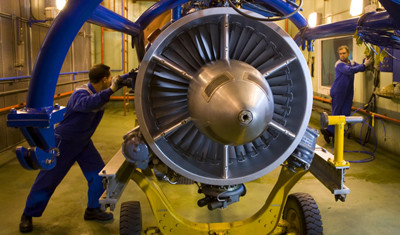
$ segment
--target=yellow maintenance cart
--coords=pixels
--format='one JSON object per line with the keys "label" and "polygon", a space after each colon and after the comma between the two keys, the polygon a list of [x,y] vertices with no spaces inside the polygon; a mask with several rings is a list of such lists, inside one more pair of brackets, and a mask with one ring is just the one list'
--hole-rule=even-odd
{"label": "yellow maintenance cart", "polygon": [[121,206],[120,230],[121,234],[171,234],[309,234],[322,234],[322,223],[318,208],[314,200],[310,195],[303,193],[289,194],[291,188],[309,171],[326,186],[334,195],[336,200],[344,201],[350,191],[344,184],[345,170],[349,169],[349,163],[343,159],[343,145],[344,125],[348,122],[361,122],[363,117],[329,116],[325,112],[321,116],[321,124],[324,129],[329,125],[335,125],[335,147],[335,155],[331,154],[321,147],[316,145],[313,158],[307,162],[292,156],[282,165],[279,177],[273,189],[261,209],[247,219],[239,221],[216,223],[199,223],[186,219],[177,213],[159,186],[159,181],[166,181],[172,184],[180,183],[172,180],[165,175],[157,175],[158,171],[147,168],[143,170],[137,169],[134,164],[128,162],[120,150],[100,173],[104,180],[106,191],[100,200],[101,204],[114,210],[116,204],[126,185],[130,179],[134,180],[146,195],[158,224],[155,228],[142,229],[140,203],[136,201],[123,202]]}

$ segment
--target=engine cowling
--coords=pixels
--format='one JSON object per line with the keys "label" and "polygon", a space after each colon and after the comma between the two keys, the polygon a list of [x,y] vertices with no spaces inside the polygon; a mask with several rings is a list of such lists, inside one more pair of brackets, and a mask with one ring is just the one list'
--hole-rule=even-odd
{"label": "engine cowling", "polygon": [[283,30],[273,23],[264,23],[252,20],[241,15],[229,8],[212,8],[190,14],[173,23],[161,33],[148,50],[140,66],[135,89],[135,103],[140,130],[149,146],[158,158],[174,171],[194,181],[212,185],[230,185],[244,183],[261,177],[274,169],[284,162],[299,144],[306,130],[311,113],[312,103],[312,91],[311,80],[305,59],[295,43]]}

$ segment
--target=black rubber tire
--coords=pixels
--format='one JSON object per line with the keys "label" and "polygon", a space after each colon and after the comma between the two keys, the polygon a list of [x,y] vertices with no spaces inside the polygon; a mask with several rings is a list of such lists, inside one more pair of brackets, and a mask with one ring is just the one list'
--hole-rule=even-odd
{"label": "black rubber tire", "polygon": [[316,203],[312,196],[306,193],[295,193],[289,195],[284,209],[283,215],[283,219],[290,223],[289,229],[296,231],[300,235],[316,235],[323,234],[323,230],[320,212]]}
{"label": "black rubber tire", "polygon": [[128,202],[123,202],[121,205],[120,218],[120,227],[119,229],[120,235],[141,235],[142,227],[142,220],[140,202],[136,201],[126,201]]}

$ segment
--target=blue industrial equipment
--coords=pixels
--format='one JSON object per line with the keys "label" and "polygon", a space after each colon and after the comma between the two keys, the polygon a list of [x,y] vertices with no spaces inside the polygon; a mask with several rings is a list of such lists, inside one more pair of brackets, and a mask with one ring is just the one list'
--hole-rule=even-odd
{"label": "blue industrial equipment", "polygon": [[32,148],[27,149],[23,147],[18,147],[16,151],[17,157],[22,166],[27,169],[50,169],[54,167],[56,163],[56,158],[58,155],[58,150],[55,145],[54,130],[55,124],[61,121],[65,112],[65,107],[61,107],[58,105],[48,107],[44,107],[41,109],[31,109],[27,107],[20,110],[12,110],[8,115],[7,125],[11,127],[18,127]]}
{"label": "blue industrial equipment", "polygon": [[55,164],[55,160],[58,151],[55,145],[54,130],[54,125],[62,120],[65,109],[58,106],[53,107],[54,95],[59,73],[66,55],[75,37],[79,30],[88,18],[90,14],[102,0],[97,0],[93,1],[68,1],[67,6],[57,17],[54,21],[48,33],[45,38],[33,70],[28,92],[27,97],[27,103],[26,107],[18,111],[12,111],[8,116],[7,125],[20,128],[31,147],[28,151],[23,148],[19,149],[17,154],[18,158],[24,167],[30,169],[51,169]]}
{"label": "blue industrial equipment", "polygon": [[314,40],[328,37],[344,35],[353,35],[360,23],[363,25],[361,26],[375,29],[390,30],[397,29],[395,21],[388,12],[374,12],[371,13],[361,21],[358,20],[361,18],[355,18],[324,25],[317,26],[313,28],[302,28],[298,34],[294,38],[295,42],[299,45],[309,44]]}

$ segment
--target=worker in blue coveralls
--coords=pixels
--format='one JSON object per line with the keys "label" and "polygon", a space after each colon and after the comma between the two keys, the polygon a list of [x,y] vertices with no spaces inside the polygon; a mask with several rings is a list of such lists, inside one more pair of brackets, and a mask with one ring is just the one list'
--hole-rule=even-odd
{"label": "worker in blue coveralls", "polygon": [[23,214],[21,218],[20,229],[21,232],[29,232],[33,230],[32,218],[41,216],[51,197],[54,191],[75,162],[78,163],[88,183],[88,201],[84,216],[84,220],[92,220],[107,221],[113,219],[113,214],[102,210],[98,200],[104,191],[102,179],[98,174],[105,165],[99,153],[92,142],[91,138],[102,118],[105,104],[109,101],[111,95],[121,87],[124,81],[131,73],[111,78],[110,66],[102,64],[97,64],[90,69],[89,76],[89,83],[76,88],[70,98],[66,107],[66,112],[63,119],[55,130],[56,145],[59,149],[60,155],[57,159],[57,164],[53,169],[40,171],[30,191]]}
{"label": "worker in blue coveralls", "polygon": [[[354,94],[354,74],[363,71],[372,63],[373,57],[366,57],[362,65],[348,59],[349,55],[349,49],[347,45],[343,45],[338,48],[339,59],[335,65],[335,79],[331,87],[330,94],[332,98],[332,111],[331,115],[341,115],[350,116],[351,110]],[[327,129],[320,129],[323,135],[326,142],[330,144],[331,139],[334,135],[334,126],[330,125]]]}

